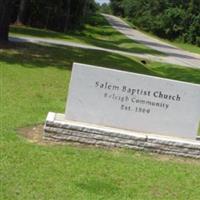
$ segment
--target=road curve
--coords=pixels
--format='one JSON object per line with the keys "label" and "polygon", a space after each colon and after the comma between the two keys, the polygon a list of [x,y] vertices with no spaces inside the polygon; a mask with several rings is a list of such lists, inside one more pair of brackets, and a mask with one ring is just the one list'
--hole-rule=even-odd
{"label": "road curve", "polygon": [[[191,53],[184,50],[178,48],[169,44],[152,37],[132,28],[129,25],[119,18],[111,15],[103,14],[102,14],[113,27],[114,28],[129,38],[135,41],[143,44],[153,49],[161,52],[165,54],[166,54],[166,56],[164,60],[163,57],[159,56],[163,62],[165,62],[169,63],[167,60],[170,60],[170,63],[176,64],[179,65],[191,67],[200,69],[200,55],[195,53]],[[144,56],[145,58],[145,53]]]}

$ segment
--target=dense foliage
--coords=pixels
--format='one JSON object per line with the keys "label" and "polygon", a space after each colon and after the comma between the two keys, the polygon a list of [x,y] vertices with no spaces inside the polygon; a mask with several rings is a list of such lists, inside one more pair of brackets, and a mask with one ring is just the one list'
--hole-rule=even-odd
{"label": "dense foliage", "polygon": [[30,25],[31,26],[41,28],[46,28],[62,32],[65,32],[72,29],[82,27],[80,26],[84,23],[88,16],[96,10],[96,4],[94,0],[50,0],[46,1],[42,0],[0,0],[0,30],[4,30],[4,36],[0,33],[0,40],[7,40],[8,30],[8,26],[10,22],[14,23]]}
{"label": "dense foliage", "polygon": [[[20,23],[27,24],[36,27],[43,28],[47,28],[63,32],[71,29],[76,28],[82,25],[87,17],[91,12],[95,11],[95,4],[94,0],[50,0],[46,1],[40,0],[17,0],[16,9],[14,10],[19,10],[19,12],[13,14],[12,19],[14,21],[17,19]],[[20,7],[25,7],[21,9]]]}
{"label": "dense foliage", "polygon": [[97,7],[100,12],[103,13],[111,14],[111,9],[109,4],[105,3],[104,3],[100,5],[99,3],[97,3]]}
{"label": "dense foliage", "polygon": [[180,39],[184,41],[184,42],[188,42],[200,46],[200,0],[150,0],[152,1],[146,0],[111,0],[111,7],[113,14],[122,16],[128,18],[133,24],[146,31],[149,31],[156,34],[161,37],[169,39]]}

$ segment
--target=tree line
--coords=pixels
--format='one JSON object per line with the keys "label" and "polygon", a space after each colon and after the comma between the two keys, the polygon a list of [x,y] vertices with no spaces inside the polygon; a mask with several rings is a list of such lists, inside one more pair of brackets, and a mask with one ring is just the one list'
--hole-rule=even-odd
{"label": "tree line", "polygon": [[110,0],[110,6],[113,14],[124,17],[128,18],[131,23],[145,31],[151,32],[161,37],[166,38],[171,40],[178,39],[193,44],[200,46],[200,0]]}
{"label": "tree line", "polygon": [[93,14],[96,10],[97,6],[94,0],[50,0],[46,1],[42,0],[0,0],[0,40],[8,41],[9,24],[11,23],[22,24],[40,28],[45,28],[61,32],[67,32],[67,31],[81,27],[89,15]]}

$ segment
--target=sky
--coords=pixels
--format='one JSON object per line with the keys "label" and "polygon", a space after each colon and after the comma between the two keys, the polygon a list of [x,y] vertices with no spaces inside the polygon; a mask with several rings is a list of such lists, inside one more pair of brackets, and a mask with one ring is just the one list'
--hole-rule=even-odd
{"label": "sky", "polygon": [[109,0],[95,0],[96,2],[101,4],[105,3],[109,3]]}

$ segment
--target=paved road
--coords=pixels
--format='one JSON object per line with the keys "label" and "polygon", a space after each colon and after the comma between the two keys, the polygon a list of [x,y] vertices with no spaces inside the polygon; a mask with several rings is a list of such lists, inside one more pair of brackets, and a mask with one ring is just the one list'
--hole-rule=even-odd
{"label": "paved road", "polygon": [[163,58],[159,56],[164,62],[168,62],[167,60],[171,60],[169,62],[172,63],[185,66],[191,67],[200,68],[200,55],[198,54],[188,52],[180,49],[176,47],[159,40],[145,34],[141,32],[130,27],[129,25],[119,18],[111,15],[107,15],[103,14],[104,16],[113,27],[117,30],[125,35],[129,38],[140,43],[144,44],[149,47],[155,50],[162,52],[166,54],[166,59],[163,59]]}
{"label": "paved road", "polygon": [[180,65],[188,67],[199,68],[200,70],[200,65],[190,66],[191,65],[187,63],[183,63],[169,58],[169,56],[159,56],[147,54],[136,53],[132,53],[124,51],[110,49],[98,47],[90,45],[77,43],[64,41],[60,40],[52,39],[41,38],[35,37],[19,36],[15,36],[13,37],[9,37],[10,41],[17,42],[26,42],[42,44],[43,42],[44,44],[61,45],[71,47],[84,48],[82,49],[98,50],[112,53],[116,53],[121,55],[132,56],[137,57],[143,59],[147,59],[151,61],[161,62],[165,63],[174,64]]}
{"label": "paved road", "polygon": [[116,53],[121,55],[132,56],[137,57],[143,59],[147,59],[153,61],[171,63],[169,64],[174,64],[174,62],[172,62],[164,57],[165,56],[157,56],[148,54],[134,53],[123,51],[111,49],[103,48],[95,46],[84,44],[77,43],[73,42],[69,42],[61,40],[51,39],[34,37],[24,36],[13,36],[9,38],[10,41],[17,42],[27,42],[32,43],[45,44],[60,45],[79,48],[94,50],[98,50],[112,53]]}

